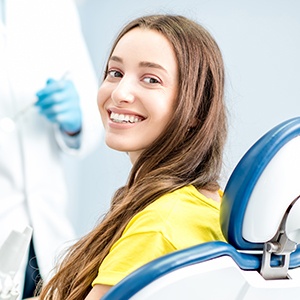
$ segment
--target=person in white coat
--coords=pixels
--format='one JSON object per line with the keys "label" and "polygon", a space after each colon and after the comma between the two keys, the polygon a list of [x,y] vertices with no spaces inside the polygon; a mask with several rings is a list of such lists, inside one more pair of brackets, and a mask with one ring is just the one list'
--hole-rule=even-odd
{"label": "person in white coat", "polygon": [[[80,21],[76,7],[72,0],[0,0],[0,205],[0,246],[13,229],[21,231],[28,225],[33,226],[33,244],[41,277],[45,280],[54,265],[58,249],[64,246],[64,243],[76,238],[67,210],[73,205],[68,202],[66,180],[61,158],[63,153],[84,155],[96,147],[100,139],[102,130],[96,102],[97,81],[80,26]],[[26,262],[24,264],[18,278],[21,295]]]}

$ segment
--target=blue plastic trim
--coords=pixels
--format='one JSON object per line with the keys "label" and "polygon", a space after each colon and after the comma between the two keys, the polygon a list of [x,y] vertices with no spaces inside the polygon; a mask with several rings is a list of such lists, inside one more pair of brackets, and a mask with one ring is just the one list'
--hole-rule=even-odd
{"label": "blue plastic trim", "polygon": [[225,242],[215,241],[194,246],[187,249],[176,251],[155,260],[143,266],[130,274],[111,289],[105,296],[100,299],[105,300],[127,300],[144,287],[162,276],[180,268],[217,258],[223,256],[229,256],[239,265],[241,269],[248,270],[256,270],[260,268],[261,256],[238,253],[235,248]]}
{"label": "blue plastic trim", "polygon": [[234,170],[224,190],[224,195],[221,206],[221,211],[220,220],[223,233],[228,242],[238,249],[249,250],[259,250],[263,249],[263,244],[259,243],[251,243],[242,238],[242,229],[243,221],[248,202],[254,187],[262,173],[271,160],[280,149],[287,143],[294,138],[300,135],[300,116],[286,121],[278,125],[261,137],[247,152],[240,161]]}

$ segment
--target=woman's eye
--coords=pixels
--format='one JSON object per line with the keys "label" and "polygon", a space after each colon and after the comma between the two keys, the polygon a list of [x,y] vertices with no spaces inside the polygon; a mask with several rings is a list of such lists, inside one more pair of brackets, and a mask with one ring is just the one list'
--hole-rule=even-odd
{"label": "woman's eye", "polygon": [[144,80],[143,81],[147,83],[154,84],[159,83],[161,82],[157,79],[152,77],[146,77],[142,79]]}
{"label": "woman's eye", "polygon": [[122,73],[116,70],[111,70],[106,73],[111,77],[115,78],[120,77],[121,78],[123,76]]}

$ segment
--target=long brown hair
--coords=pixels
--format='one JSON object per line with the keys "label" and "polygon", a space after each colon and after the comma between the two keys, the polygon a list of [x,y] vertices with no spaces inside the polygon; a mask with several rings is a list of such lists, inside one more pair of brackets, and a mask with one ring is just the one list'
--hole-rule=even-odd
{"label": "long brown hair", "polygon": [[127,184],[118,190],[113,197],[111,207],[103,220],[88,234],[77,242],[69,251],[59,266],[57,273],[43,289],[41,295],[41,299],[84,299],[91,289],[91,283],[97,275],[98,268],[112,246],[120,237],[125,227],[132,217],[163,194],[191,184],[197,188],[214,191],[219,188],[218,181],[222,165],[223,149],[227,133],[226,110],[224,103],[224,74],[223,61],[219,48],[213,38],[202,26],[182,16],[166,15],[153,15],[139,18],[129,23],[119,34],[112,48],[111,55],[118,41],[129,31],[137,27],[158,31],[166,37],[173,47],[177,60],[179,70],[178,91],[174,116],[165,129],[155,142],[142,153],[132,168]]}

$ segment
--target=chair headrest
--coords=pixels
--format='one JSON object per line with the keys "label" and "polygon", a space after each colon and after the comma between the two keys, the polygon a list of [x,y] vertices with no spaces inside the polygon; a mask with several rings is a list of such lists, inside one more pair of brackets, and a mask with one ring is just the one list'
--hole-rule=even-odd
{"label": "chair headrest", "polygon": [[298,200],[300,193],[300,116],[286,121],[276,126],[259,139],[246,153],[237,165],[232,174],[225,188],[221,208],[220,220],[223,233],[228,242],[238,249],[243,250],[262,250],[264,243],[272,239],[275,235],[287,210],[294,201],[294,205],[290,210],[286,222],[287,236],[296,243],[300,243],[300,199]]}

